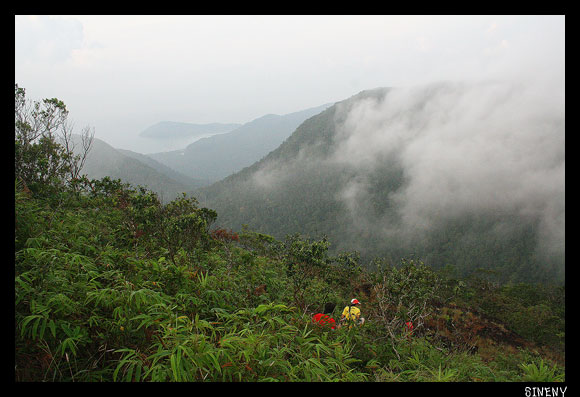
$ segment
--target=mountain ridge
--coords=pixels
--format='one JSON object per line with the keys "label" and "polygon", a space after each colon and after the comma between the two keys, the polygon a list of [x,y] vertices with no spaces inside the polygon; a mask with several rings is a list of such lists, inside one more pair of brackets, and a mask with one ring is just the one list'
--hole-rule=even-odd
{"label": "mountain ridge", "polygon": [[251,121],[230,132],[200,139],[181,150],[158,153],[150,153],[148,156],[184,174],[213,182],[217,181],[254,163],[276,148],[306,119],[320,112],[331,105],[329,104],[323,105],[283,115],[268,114]]}
{"label": "mountain ridge", "polygon": [[229,132],[241,126],[243,124],[235,123],[212,123],[202,124],[168,121],[161,121],[148,127],[139,134],[139,136],[150,138],[164,139],[187,138],[197,138],[202,137],[208,134],[217,134]]}
{"label": "mountain ridge", "polygon": [[[144,186],[157,193],[164,201],[173,199],[184,193],[190,192],[196,187],[202,186],[200,182],[179,174],[165,166],[141,154],[121,149],[116,149],[101,139],[93,138],[93,143],[81,172],[92,179],[99,179],[107,176],[113,179],[120,179],[124,183],[128,183],[134,186]],[[73,139],[78,140],[80,136],[74,135]],[[80,150],[80,145],[77,145],[77,150]]]}
{"label": "mountain ridge", "polygon": [[[380,88],[363,91],[304,121],[280,146],[252,165],[211,185],[194,191],[205,206],[216,209],[220,226],[240,230],[243,225],[278,238],[295,233],[313,236],[328,235],[336,250],[355,249],[370,263],[373,257],[390,258],[394,263],[401,257],[418,255],[420,259],[440,267],[451,263],[467,274],[483,269],[497,273],[502,280],[564,280],[563,229],[548,223],[554,218],[558,223],[563,210],[563,126],[561,115],[542,113],[542,99],[529,97],[530,109],[523,109],[514,123],[511,106],[519,106],[518,98],[528,95],[510,86],[493,82],[484,84],[442,83],[410,88]],[[553,174],[545,188],[534,181],[538,174]],[[523,147],[501,145],[505,139],[520,141]],[[528,155],[531,148],[538,153],[534,156]],[[552,189],[553,195],[546,195],[545,189]],[[549,146],[545,144],[547,138],[554,142]],[[434,172],[437,179],[426,178]]]}

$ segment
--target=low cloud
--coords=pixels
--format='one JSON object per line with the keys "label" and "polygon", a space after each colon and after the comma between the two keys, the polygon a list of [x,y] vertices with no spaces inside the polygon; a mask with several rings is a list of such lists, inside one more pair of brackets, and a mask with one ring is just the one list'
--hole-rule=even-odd
{"label": "low cloud", "polygon": [[[345,120],[337,125],[337,147],[332,160],[358,171],[359,176],[344,187],[340,196],[361,228],[372,226],[387,236],[400,235],[417,236],[443,221],[466,215],[514,213],[531,222],[537,222],[539,229],[538,249],[544,253],[563,252],[565,208],[564,203],[564,175],[565,169],[564,146],[564,111],[563,94],[540,91],[533,84],[491,81],[478,83],[442,83],[416,87],[389,89],[384,97],[370,96],[343,110],[339,117]],[[404,184],[385,198],[396,210],[398,220],[377,218],[365,212],[365,202],[371,200],[369,175],[384,163],[385,159],[395,160],[396,166],[402,169]]]}

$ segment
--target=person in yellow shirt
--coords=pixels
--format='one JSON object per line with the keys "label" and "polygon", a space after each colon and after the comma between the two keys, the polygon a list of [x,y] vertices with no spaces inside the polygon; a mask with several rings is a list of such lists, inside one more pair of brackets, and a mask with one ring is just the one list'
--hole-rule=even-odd
{"label": "person in yellow shirt", "polygon": [[356,299],[352,299],[349,305],[345,307],[343,311],[341,316],[340,323],[348,322],[349,328],[353,325],[360,325],[364,324],[364,318],[361,317],[361,312],[359,307],[361,303]]}

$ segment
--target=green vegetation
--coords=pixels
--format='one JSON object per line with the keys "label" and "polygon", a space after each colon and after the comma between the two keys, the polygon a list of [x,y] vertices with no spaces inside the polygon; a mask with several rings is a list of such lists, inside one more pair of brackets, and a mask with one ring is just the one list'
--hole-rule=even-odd
{"label": "green vegetation", "polygon": [[[27,156],[16,156],[17,173],[15,187],[15,381],[354,381],[441,382],[564,381],[564,288],[523,284],[496,284],[483,277],[458,278],[451,267],[436,271],[416,260],[402,260],[394,266],[389,261],[376,259],[371,270],[361,267],[358,252],[330,253],[331,241],[293,234],[282,240],[245,228],[238,232],[215,227],[217,212],[200,206],[195,198],[182,196],[164,205],[154,192],[106,178],[97,181],[63,172],[72,159],[58,155],[62,147],[50,136],[24,142],[19,135],[29,124],[16,124],[16,148]],[[322,311],[326,302],[338,303],[332,315],[336,318],[352,296],[361,300],[365,325],[331,330],[312,323],[311,314]],[[65,168],[46,167],[45,153]],[[409,320],[414,324],[412,332],[404,327]]]}

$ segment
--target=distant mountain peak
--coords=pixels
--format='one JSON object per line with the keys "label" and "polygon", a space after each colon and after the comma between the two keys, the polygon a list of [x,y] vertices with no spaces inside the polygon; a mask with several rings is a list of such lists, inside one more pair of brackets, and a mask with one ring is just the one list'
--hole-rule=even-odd
{"label": "distant mountain peak", "polygon": [[229,132],[241,126],[241,124],[235,123],[214,123],[200,124],[180,122],[170,121],[161,121],[147,128],[140,133],[139,136],[144,137],[158,139],[165,139],[198,138],[210,135]]}
{"label": "distant mountain peak", "polygon": [[327,104],[283,115],[267,114],[244,124],[229,132],[203,137],[187,145],[183,151],[167,151],[147,154],[152,158],[183,174],[213,182],[226,177],[231,174],[251,165],[275,149],[286,139],[290,136],[303,121],[323,111],[331,105]]}

